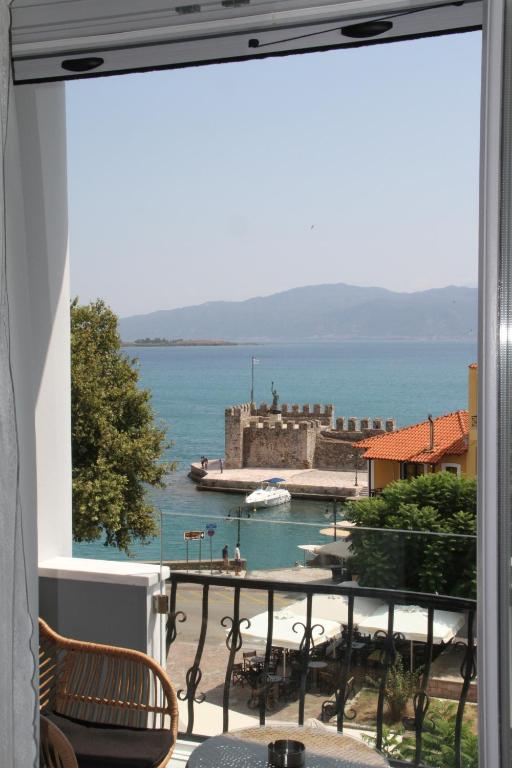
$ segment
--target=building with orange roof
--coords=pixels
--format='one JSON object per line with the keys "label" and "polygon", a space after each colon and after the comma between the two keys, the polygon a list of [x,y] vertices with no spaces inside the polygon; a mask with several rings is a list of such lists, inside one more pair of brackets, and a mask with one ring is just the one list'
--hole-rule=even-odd
{"label": "building with orange roof", "polygon": [[448,471],[460,475],[476,476],[477,456],[477,365],[473,364],[469,366],[468,384],[468,410],[460,410],[435,418],[429,417],[423,422],[407,426],[392,432],[362,440],[355,444],[357,448],[365,450],[363,456],[368,460],[368,481],[370,494],[383,488],[395,480],[406,479],[433,472]]}

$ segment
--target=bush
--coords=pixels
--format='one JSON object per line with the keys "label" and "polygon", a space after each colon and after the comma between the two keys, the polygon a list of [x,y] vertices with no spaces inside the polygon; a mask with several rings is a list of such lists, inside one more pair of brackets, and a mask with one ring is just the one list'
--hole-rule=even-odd
{"label": "bush", "polygon": [[[405,713],[408,701],[412,699],[419,687],[420,679],[422,673],[421,670],[410,671],[405,668],[402,656],[397,653],[393,664],[388,669],[384,691],[384,695],[385,701],[388,707],[390,721],[394,723],[399,722]],[[367,677],[367,683],[374,688],[378,688],[380,683],[379,678]]]}
{"label": "bush", "polygon": [[[422,765],[432,768],[456,768],[455,737],[456,710],[453,704],[434,705],[427,714],[422,740]],[[382,753],[389,758],[413,762],[415,757],[415,737],[406,733],[402,727],[395,730],[383,728]],[[463,722],[461,734],[461,768],[478,768],[478,738],[471,730],[468,724]],[[376,737],[363,735],[363,739],[372,746],[376,746]]]}

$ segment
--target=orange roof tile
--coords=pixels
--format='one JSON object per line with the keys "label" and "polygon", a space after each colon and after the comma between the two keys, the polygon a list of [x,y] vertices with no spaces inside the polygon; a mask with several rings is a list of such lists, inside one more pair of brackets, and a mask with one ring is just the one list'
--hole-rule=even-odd
{"label": "orange roof tile", "polygon": [[467,411],[461,410],[435,418],[434,423],[434,448],[430,451],[430,425],[428,420],[417,424],[404,427],[395,431],[363,440],[355,443],[356,447],[366,449],[364,457],[368,459],[379,459],[395,461],[435,464],[446,454],[463,455],[467,450],[467,439],[469,427],[469,416]]}

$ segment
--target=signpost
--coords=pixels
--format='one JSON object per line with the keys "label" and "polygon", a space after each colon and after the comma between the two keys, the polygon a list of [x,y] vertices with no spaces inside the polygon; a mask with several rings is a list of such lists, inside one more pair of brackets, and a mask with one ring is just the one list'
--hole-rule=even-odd
{"label": "signpost", "polygon": [[211,574],[213,574],[213,567],[212,563],[213,559],[212,547],[213,543],[213,536],[215,535],[217,524],[213,523],[208,523],[206,526],[206,531],[210,541],[210,566]]}
{"label": "signpost", "polygon": [[204,531],[184,531],[184,540],[186,543],[186,555],[187,571],[188,573],[189,553],[189,540],[199,540],[199,559],[201,563],[201,543],[204,538]]}

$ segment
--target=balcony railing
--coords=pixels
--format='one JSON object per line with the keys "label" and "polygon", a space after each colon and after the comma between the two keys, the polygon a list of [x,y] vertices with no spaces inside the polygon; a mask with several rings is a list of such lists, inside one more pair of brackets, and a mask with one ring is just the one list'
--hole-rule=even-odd
{"label": "balcony railing", "polygon": [[[306,698],[312,659],[318,652],[318,639],[324,632],[313,612],[313,598],[317,595],[343,596],[347,598],[343,617],[331,616],[330,621],[340,621],[341,634],[330,666],[334,665],[333,693],[321,704],[323,719],[335,724],[340,733],[357,715],[348,703],[351,697],[355,677],[360,676],[361,650],[373,653],[377,663],[373,670],[377,691],[374,732],[376,749],[383,749],[386,679],[400,649],[407,648],[409,641],[395,629],[395,610],[397,606],[418,606],[425,611],[426,623],[425,642],[421,644],[422,658],[417,691],[413,699],[414,715],[403,719],[403,724],[415,739],[414,758],[408,761],[390,759],[390,764],[396,766],[422,766],[423,735],[433,728],[428,716],[430,702],[429,689],[433,656],[438,648],[434,643],[435,610],[461,613],[465,620],[465,637],[458,651],[461,655],[459,694],[456,713],[454,739],[455,768],[462,768],[461,745],[463,719],[471,684],[476,676],[476,649],[474,633],[476,604],[474,600],[429,594],[323,583],[299,583],[247,578],[239,580],[229,576],[194,574],[173,572],[170,581],[170,602],[167,629],[167,650],[180,638],[188,607],[180,599],[180,587],[196,585],[201,599],[200,625],[194,659],[185,676],[185,685],[178,693],[180,699],[187,702],[188,720],[183,737],[207,738],[204,734],[197,733],[194,724],[195,711],[206,698],[201,689],[203,655],[208,628],[211,588],[225,588],[231,607],[230,614],[217,619],[226,634],[227,660],[223,677],[222,711],[223,731],[230,729],[230,699],[237,655],[253,643],[244,642],[243,633],[250,628],[250,619],[241,610],[241,595],[256,592],[265,595],[268,625],[261,665],[252,680],[252,700],[261,725],[266,724],[269,692],[272,685],[272,663],[275,653],[273,634],[274,628],[275,597],[277,593],[306,598],[305,618],[296,622],[293,629],[299,639],[294,666],[295,695],[298,705],[297,724],[304,724]],[[387,606],[387,629],[376,632],[370,636],[360,633],[353,617],[356,598],[377,598]]]}

